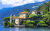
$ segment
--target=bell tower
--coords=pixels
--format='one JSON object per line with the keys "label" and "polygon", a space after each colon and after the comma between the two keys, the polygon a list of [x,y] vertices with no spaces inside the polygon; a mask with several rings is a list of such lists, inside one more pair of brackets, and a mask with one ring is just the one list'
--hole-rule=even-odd
{"label": "bell tower", "polygon": [[11,13],[10,18],[10,23],[12,23],[13,17],[12,18],[13,15]]}

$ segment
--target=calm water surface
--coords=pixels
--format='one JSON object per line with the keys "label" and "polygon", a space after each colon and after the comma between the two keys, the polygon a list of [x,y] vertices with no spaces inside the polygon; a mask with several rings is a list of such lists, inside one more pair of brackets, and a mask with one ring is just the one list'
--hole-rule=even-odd
{"label": "calm water surface", "polygon": [[0,31],[50,31],[50,27],[46,27],[34,28],[16,28],[18,27],[11,28],[13,27],[8,28],[4,28],[4,26],[2,25],[0,25]]}

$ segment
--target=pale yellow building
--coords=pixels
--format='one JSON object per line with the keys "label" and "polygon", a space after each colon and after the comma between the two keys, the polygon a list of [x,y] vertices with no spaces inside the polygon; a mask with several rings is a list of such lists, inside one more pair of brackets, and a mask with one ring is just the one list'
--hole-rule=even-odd
{"label": "pale yellow building", "polygon": [[29,12],[21,12],[19,15],[19,17],[13,17],[14,20],[15,18],[15,23],[16,25],[20,25],[21,21],[23,21],[23,20],[28,18],[29,14]]}
{"label": "pale yellow building", "polygon": [[43,12],[39,10],[35,10],[31,12],[33,13],[31,14],[42,15],[43,13]]}

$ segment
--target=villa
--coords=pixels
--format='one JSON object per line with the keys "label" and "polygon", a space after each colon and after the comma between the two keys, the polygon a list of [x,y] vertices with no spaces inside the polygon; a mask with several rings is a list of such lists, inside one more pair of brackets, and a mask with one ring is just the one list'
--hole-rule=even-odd
{"label": "villa", "polygon": [[[10,23],[12,23],[12,20],[15,20],[15,24],[17,25],[21,25],[19,24],[23,21],[30,21],[30,19],[28,18],[30,14],[29,12],[21,12],[19,15],[19,17],[15,17],[15,14],[13,18],[11,14],[10,19]],[[42,15],[43,14],[42,11],[39,11],[36,10],[32,11],[32,14],[34,14],[39,15],[37,14]]]}
{"label": "villa", "polygon": [[32,15],[33,14],[39,15],[37,14],[42,15],[43,15],[43,12],[39,10],[36,10],[32,11]]}

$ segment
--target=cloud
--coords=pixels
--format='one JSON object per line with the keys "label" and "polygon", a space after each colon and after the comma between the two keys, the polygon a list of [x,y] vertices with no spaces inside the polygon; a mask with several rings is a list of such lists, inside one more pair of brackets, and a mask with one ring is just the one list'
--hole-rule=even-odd
{"label": "cloud", "polygon": [[29,3],[33,3],[45,1],[46,0],[1,0],[2,4],[9,5],[15,6],[19,6],[24,5]]}

